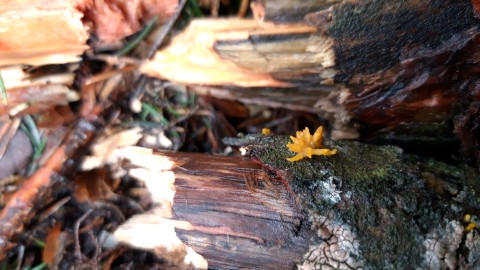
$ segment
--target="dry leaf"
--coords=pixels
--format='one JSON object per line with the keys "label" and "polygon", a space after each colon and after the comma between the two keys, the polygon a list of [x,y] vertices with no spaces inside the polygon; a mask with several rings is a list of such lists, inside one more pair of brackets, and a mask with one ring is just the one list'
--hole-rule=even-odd
{"label": "dry leaf", "polygon": [[114,194],[109,186],[106,182],[108,170],[105,168],[100,168],[90,171],[82,172],[76,175],[75,180],[75,191],[74,195],[76,199],[80,202],[92,201],[101,200],[105,200],[114,196]]}
{"label": "dry leaf", "polygon": [[178,5],[178,0],[90,0],[82,1],[81,9],[85,11],[85,16],[95,24],[95,32],[98,38],[104,42],[111,43],[119,40],[140,30],[143,24],[155,16],[160,16],[160,22],[166,21],[174,12]]}
{"label": "dry leaf", "polygon": [[43,250],[42,257],[42,261],[48,265],[50,269],[57,269],[58,265],[61,261],[63,257],[65,249],[65,240],[66,236],[64,232],[61,231],[62,224],[59,221],[54,227],[50,229],[46,238],[45,242],[45,246]]}

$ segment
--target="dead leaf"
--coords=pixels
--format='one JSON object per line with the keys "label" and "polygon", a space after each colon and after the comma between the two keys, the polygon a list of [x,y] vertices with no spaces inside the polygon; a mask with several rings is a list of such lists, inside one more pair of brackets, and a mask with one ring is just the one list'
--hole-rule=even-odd
{"label": "dead leaf", "polygon": [[122,1],[114,0],[93,0],[88,1],[82,1],[80,8],[84,11],[85,17],[93,22],[95,26],[95,32],[98,38],[104,42],[109,43],[115,42],[140,30],[143,24],[155,16],[160,16],[160,22],[166,21],[174,12],[178,5],[178,0],[126,0]]}
{"label": "dead leaf", "polygon": [[82,172],[76,175],[75,180],[75,191],[74,195],[76,199],[80,202],[85,202],[89,201],[93,202],[99,200],[106,200],[115,196],[110,187],[106,182],[108,178],[108,170],[104,167],[105,168],[94,169],[94,170]]}
{"label": "dead leaf", "polygon": [[57,269],[58,265],[61,261],[63,257],[65,250],[65,244],[66,234],[60,230],[62,226],[61,222],[58,222],[54,227],[50,229],[46,238],[45,242],[45,246],[43,250],[42,257],[43,262],[47,264],[50,269]]}

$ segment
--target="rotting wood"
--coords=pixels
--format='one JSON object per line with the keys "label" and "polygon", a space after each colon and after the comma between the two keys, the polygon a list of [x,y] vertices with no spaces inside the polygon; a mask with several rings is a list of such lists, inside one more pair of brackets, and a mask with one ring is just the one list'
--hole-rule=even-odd
{"label": "rotting wood", "polygon": [[[449,129],[446,140],[455,140],[452,125],[462,134],[468,134],[473,130],[463,119],[479,119],[478,110],[469,107],[478,95],[479,70],[474,66],[480,61],[478,4],[469,0],[458,1],[438,0],[392,2],[384,0],[340,1],[303,1],[300,9],[291,4],[299,1],[273,0],[259,1],[255,4],[265,21],[258,21],[258,25],[243,29],[233,28],[228,20],[207,20],[194,22],[183,34],[183,42],[173,42],[170,46],[158,52],[158,59],[163,61],[168,53],[176,50],[186,52],[167,72],[156,66],[157,76],[174,81],[186,83],[179,74],[193,78],[202,78],[202,81],[191,80],[191,89],[202,94],[254,104],[260,104],[319,113],[320,117],[329,120],[333,138],[353,138],[383,135],[392,138],[408,136],[417,138],[423,136],[420,131],[416,133],[415,123],[443,123]],[[260,31],[273,23],[286,28],[293,25],[313,26],[317,31],[291,32]],[[222,67],[221,74],[242,69],[244,76],[240,79],[222,75],[223,81],[216,79],[213,69],[205,68],[213,61]],[[462,135],[461,139],[464,147],[480,144],[477,139]],[[210,51],[201,58],[194,54],[188,55],[188,48],[198,48]],[[464,151],[467,156],[480,160],[480,152],[471,153]],[[402,125],[409,125],[410,134],[401,134]],[[431,133],[440,133],[434,125],[430,125]],[[194,68],[191,64],[191,59],[199,60]],[[244,20],[244,25],[252,24],[251,20]],[[430,152],[439,146],[430,145]],[[151,76],[156,71],[147,71]]]}
{"label": "rotting wood", "polygon": [[176,233],[183,242],[191,247],[208,261],[209,267],[230,268],[239,266],[254,269],[292,269],[301,261],[309,246],[316,237],[302,221],[302,215],[295,202],[284,184],[270,175],[257,164],[248,159],[237,157],[207,156],[203,154],[161,152],[160,155],[164,155],[183,165],[173,169],[175,176],[175,194],[173,208],[173,219],[188,223],[188,226],[176,226]]}
{"label": "rotting wood", "polygon": [[465,165],[453,166],[427,158],[423,158],[403,154],[399,148],[390,146],[377,146],[348,141],[323,141],[326,147],[337,150],[337,154],[330,156],[317,156],[297,162],[290,162],[285,159],[293,154],[284,146],[291,140],[286,136],[276,136],[250,135],[242,138],[230,138],[223,140],[227,145],[243,146],[247,155],[257,160],[267,169],[282,177],[291,189],[296,201],[305,214],[305,219],[311,222],[311,229],[317,232],[319,240],[311,246],[302,263],[298,265],[298,269],[322,269],[326,266],[336,269],[407,269],[446,269],[467,268],[475,269],[479,267],[480,238],[475,228],[478,222],[477,214],[480,207],[478,196],[478,182],[480,178],[473,168]]}
{"label": "rotting wood", "polygon": [[[402,269],[409,267],[434,269],[478,266],[479,237],[475,230],[478,219],[477,213],[480,206],[476,197],[478,175],[468,166],[451,166],[441,162],[405,155],[396,147],[375,146],[352,142],[325,141],[326,146],[339,150],[335,156],[317,157],[293,163],[286,160],[292,154],[284,145],[289,141],[286,136],[250,135],[244,138],[230,138],[223,141],[227,144],[246,147],[247,154],[253,158],[211,156],[203,154],[160,152],[154,153],[174,162],[175,191],[172,213],[170,208],[151,212],[152,218],[168,211],[164,219],[174,224],[176,236],[207,261],[210,268],[228,269],[245,267],[252,269],[320,269],[325,266],[359,269],[367,268],[382,269],[386,267]],[[152,181],[165,181],[159,173]],[[361,162],[363,157],[370,162]]]}
{"label": "rotting wood", "polygon": [[76,9],[75,1],[65,1],[61,0],[49,1],[40,0],[30,1],[22,1],[2,0],[0,3],[0,24],[3,28],[0,32],[0,66],[6,65],[19,64],[39,65],[67,63],[79,61],[81,54],[89,47],[85,44],[88,38],[88,33],[81,21],[83,14]]}

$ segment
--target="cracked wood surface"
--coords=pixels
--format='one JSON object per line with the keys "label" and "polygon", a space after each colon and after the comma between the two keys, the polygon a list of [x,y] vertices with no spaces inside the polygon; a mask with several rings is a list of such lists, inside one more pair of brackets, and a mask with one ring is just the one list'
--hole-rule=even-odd
{"label": "cracked wood surface", "polygon": [[175,227],[179,238],[207,260],[210,267],[229,268],[242,266],[253,269],[294,269],[296,264],[301,261],[309,246],[316,237],[302,222],[302,216],[284,185],[268,175],[260,166],[249,159],[238,157],[209,156],[202,154],[178,153],[160,153],[183,165],[174,169],[176,194],[174,198],[173,219],[191,223],[189,226]]}

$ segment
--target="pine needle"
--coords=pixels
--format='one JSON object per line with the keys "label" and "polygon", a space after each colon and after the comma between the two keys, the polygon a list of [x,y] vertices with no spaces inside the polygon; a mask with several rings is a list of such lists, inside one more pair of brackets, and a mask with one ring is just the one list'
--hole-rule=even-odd
{"label": "pine needle", "polygon": [[132,40],[128,43],[121,49],[114,54],[117,56],[123,56],[130,52],[132,50],[143,40],[144,40],[153,29],[157,22],[159,18],[158,16],[155,16],[147,23],[142,31]]}
{"label": "pine needle", "polygon": [[1,75],[1,71],[0,73],[0,90],[3,102],[6,104],[8,103],[7,95],[6,91],[6,87],[5,87],[3,79]]}

